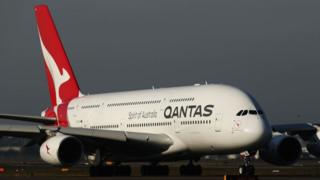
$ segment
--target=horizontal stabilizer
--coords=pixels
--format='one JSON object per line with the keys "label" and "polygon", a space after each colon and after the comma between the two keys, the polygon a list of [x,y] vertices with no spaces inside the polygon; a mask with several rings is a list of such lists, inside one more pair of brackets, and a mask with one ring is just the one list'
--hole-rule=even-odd
{"label": "horizontal stabilizer", "polygon": [[6,119],[22,121],[29,122],[39,123],[47,125],[51,125],[56,123],[56,119],[54,118],[50,118],[38,116],[29,116],[23,115],[7,114],[0,114],[0,119]]}

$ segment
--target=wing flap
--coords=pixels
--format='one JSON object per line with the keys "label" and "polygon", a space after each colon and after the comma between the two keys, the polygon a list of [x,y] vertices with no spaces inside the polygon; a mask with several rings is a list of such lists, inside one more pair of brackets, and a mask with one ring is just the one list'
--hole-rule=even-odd
{"label": "wing flap", "polygon": [[126,142],[126,137],[124,133],[125,132],[120,131],[104,130],[89,129],[81,128],[59,128],[59,132],[70,135],[85,137],[104,139],[106,140],[122,142]]}

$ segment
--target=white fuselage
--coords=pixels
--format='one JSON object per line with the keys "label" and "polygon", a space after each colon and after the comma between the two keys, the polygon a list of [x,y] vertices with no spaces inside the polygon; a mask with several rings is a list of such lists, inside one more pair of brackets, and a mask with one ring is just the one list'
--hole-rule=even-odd
{"label": "white fuselage", "polygon": [[193,86],[170,88],[156,89],[89,95],[77,98],[71,101],[68,106],[67,116],[71,127],[90,128],[104,130],[119,130],[127,132],[142,132],[168,135],[172,139],[173,144],[169,149],[162,153],[164,155],[171,155],[176,153],[187,152],[195,154],[220,154],[237,153],[247,150],[255,149],[264,144],[271,136],[271,130],[268,122],[262,114],[256,114],[236,115],[241,110],[262,110],[257,108],[254,101],[249,95],[238,89],[230,86],[222,85],[203,85],[199,86]]}

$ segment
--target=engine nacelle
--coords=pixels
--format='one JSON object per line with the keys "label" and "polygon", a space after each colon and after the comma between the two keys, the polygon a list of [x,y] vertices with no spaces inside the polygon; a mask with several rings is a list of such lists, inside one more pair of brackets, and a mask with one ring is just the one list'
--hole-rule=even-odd
{"label": "engine nacelle", "polygon": [[314,156],[319,158],[320,156],[320,133],[319,131],[314,135],[313,135],[311,139],[306,146],[307,149],[310,154],[314,155]]}
{"label": "engine nacelle", "polygon": [[289,165],[294,163],[300,158],[302,151],[300,143],[296,138],[289,136],[282,135],[278,135],[273,137],[265,148],[259,150],[259,154],[261,158],[262,159],[267,162],[277,165]]}
{"label": "engine nacelle", "polygon": [[72,136],[59,134],[55,136],[50,138],[43,143],[40,148],[40,155],[42,159],[43,160],[48,163],[52,165],[58,165],[69,166],[73,165],[77,163],[81,160],[83,153],[83,147],[81,141],[76,138]]}

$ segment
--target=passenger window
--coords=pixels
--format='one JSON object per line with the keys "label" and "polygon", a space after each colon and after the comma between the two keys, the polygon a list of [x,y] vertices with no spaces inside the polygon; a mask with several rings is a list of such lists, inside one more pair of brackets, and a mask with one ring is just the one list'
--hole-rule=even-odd
{"label": "passenger window", "polygon": [[242,116],[244,116],[248,114],[248,110],[244,110],[242,114]]}

